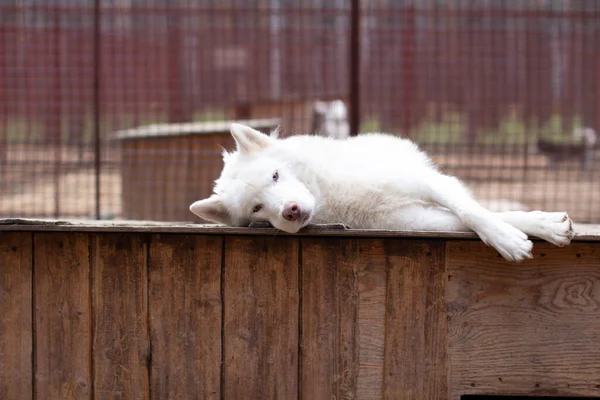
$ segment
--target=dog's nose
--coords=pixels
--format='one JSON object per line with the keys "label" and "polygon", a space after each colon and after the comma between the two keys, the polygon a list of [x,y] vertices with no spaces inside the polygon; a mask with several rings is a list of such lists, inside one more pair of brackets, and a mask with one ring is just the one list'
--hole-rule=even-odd
{"label": "dog's nose", "polygon": [[285,204],[282,214],[285,219],[289,221],[294,221],[298,220],[302,213],[302,211],[297,203],[293,202],[288,202],[290,203]]}

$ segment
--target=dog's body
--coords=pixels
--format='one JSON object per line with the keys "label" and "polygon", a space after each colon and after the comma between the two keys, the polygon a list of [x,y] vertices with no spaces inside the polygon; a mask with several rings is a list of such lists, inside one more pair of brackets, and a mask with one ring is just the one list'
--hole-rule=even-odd
{"label": "dog's body", "polygon": [[526,235],[534,235],[560,246],[568,244],[573,236],[571,222],[566,213],[522,212],[493,213],[483,208],[457,179],[440,173],[426,155],[411,141],[384,134],[367,134],[344,140],[338,140],[315,136],[295,136],[283,140],[270,137],[245,126],[232,124],[232,133],[237,145],[237,152],[224,154],[225,164],[221,176],[216,182],[214,196],[191,204],[191,211],[203,218],[228,225],[245,226],[253,221],[268,220],[274,227],[293,234],[309,223],[342,223],[352,228],[437,231],[474,230],[484,242],[494,247],[508,260],[519,261],[531,257],[532,243]]}

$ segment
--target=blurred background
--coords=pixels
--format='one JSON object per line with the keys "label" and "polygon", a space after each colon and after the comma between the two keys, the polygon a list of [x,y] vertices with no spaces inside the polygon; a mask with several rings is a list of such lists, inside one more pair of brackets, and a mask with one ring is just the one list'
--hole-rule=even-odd
{"label": "blurred background", "polygon": [[462,178],[485,205],[495,210],[518,209],[567,210],[576,222],[600,222],[600,166],[597,135],[600,125],[600,0],[30,0],[0,0],[0,217],[32,217],[193,221],[188,205],[195,200],[208,196],[221,168],[220,148],[233,146],[227,130],[232,120],[242,120],[266,133],[281,124],[283,136],[309,132],[340,138],[356,132],[384,131],[412,139],[428,152],[444,171]]}

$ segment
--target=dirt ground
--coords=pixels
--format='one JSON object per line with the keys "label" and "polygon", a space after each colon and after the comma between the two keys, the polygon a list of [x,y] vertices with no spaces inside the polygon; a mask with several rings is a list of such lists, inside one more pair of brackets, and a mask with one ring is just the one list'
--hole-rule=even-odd
{"label": "dirt ground", "polygon": [[[7,157],[0,162],[0,216],[21,217],[77,218],[95,218],[95,202],[96,196],[95,185],[94,154],[90,151],[84,152],[80,157],[78,152],[67,148],[59,154],[54,150],[40,146],[13,145],[7,153]],[[121,175],[118,169],[120,159],[118,151],[106,151],[102,158],[102,171],[100,183],[101,214],[106,218],[115,218],[121,214]]]}
{"label": "dirt ground", "polygon": [[[568,211],[574,221],[600,223],[600,171],[595,171],[591,174],[583,174],[575,163],[562,165],[556,172],[550,170],[545,159],[540,156],[528,157],[525,166],[523,157],[502,155],[487,156],[437,155],[432,158],[441,165],[444,172],[458,176],[464,180],[478,198],[488,203],[518,202],[531,210]],[[80,160],[75,151],[64,150],[58,159],[56,153],[42,148],[18,148],[11,151],[0,167],[0,216],[15,217],[95,218],[95,176],[93,166],[93,154],[87,151]],[[116,150],[104,152],[100,189],[101,195],[101,214],[104,219],[121,218],[121,191],[122,179],[119,167],[120,153]],[[57,159],[63,163],[57,170]]]}

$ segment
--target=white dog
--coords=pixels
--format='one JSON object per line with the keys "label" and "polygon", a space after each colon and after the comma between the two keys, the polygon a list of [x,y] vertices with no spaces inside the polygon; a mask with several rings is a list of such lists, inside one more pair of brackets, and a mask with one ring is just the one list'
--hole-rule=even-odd
{"label": "white dog", "polygon": [[233,124],[230,128],[238,149],[233,153],[223,152],[224,168],[215,186],[213,196],[190,205],[191,211],[204,219],[233,226],[245,226],[254,221],[269,221],[275,228],[294,234],[308,224],[342,223],[352,228],[433,231],[474,230],[485,243],[494,247],[507,260],[520,261],[531,257],[532,243],[526,235],[533,235],[560,246],[569,244],[574,234],[571,221],[566,213],[526,212],[520,211],[493,213],[482,207],[458,179],[440,173],[429,158],[411,141],[384,134],[365,134],[343,140],[314,136],[295,136],[284,139],[269,136],[243,125]]}

